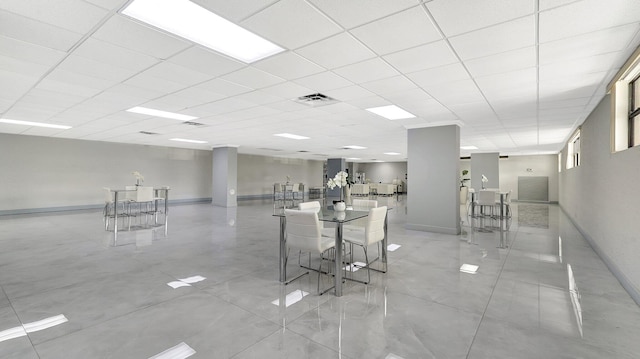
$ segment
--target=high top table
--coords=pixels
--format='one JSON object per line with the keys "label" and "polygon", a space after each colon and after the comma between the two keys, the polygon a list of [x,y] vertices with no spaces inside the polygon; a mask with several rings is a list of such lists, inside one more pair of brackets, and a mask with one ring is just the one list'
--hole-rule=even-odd
{"label": "high top table", "polygon": [[[154,201],[155,210],[157,214],[158,202],[158,196],[162,191],[164,194],[164,209],[165,219],[164,223],[165,235],[166,236],[168,232],[168,199],[169,187],[158,187],[154,189],[154,197],[157,197]],[[118,222],[118,207],[119,193],[131,192],[135,192],[135,189],[131,190],[123,189],[111,189],[110,191],[114,193],[114,246],[118,245],[117,244]],[[155,222],[157,225],[157,215],[155,218]]]}
{"label": "high top table", "polygon": [[[369,211],[363,211],[349,210],[343,211],[335,211],[332,206],[328,208],[321,208],[318,212],[319,221],[336,223],[335,238],[335,288],[335,296],[342,296],[342,284],[343,280],[342,276],[343,264],[342,254],[343,230],[343,224],[349,222],[359,219],[368,217]],[[284,208],[276,208],[273,215],[280,218],[280,256],[279,260],[280,274],[280,282],[286,282],[286,218],[284,212]],[[386,266],[387,260],[387,217],[385,217],[384,230],[384,236],[382,246],[382,261]]]}

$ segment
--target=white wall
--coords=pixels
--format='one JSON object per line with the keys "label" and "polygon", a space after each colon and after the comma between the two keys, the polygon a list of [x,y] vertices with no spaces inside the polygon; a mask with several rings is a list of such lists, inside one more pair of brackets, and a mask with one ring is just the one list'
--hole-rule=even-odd
{"label": "white wall", "polygon": [[131,171],[139,171],[145,178],[144,185],[153,186],[171,186],[170,200],[195,200],[211,197],[211,151],[193,150],[152,146],[123,144],[7,134],[0,134],[0,189],[0,213],[12,213],[27,209],[31,210],[64,207],[78,207],[100,205],[104,203],[103,187],[119,188],[136,183]]}
{"label": "white wall", "polygon": [[[610,96],[606,96],[583,123],[581,131],[581,165],[570,169],[563,168],[559,176],[560,198],[561,207],[573,221],[630,294],[640,304],[640,242],[639,238],[640,228],[639,213],[640,187],[638,183],[640,176],[640,146],[616,153],[610,153],[610,125],[611,109]],[[566,160],[567,151],[565,146],[561,157]]]}
{"label": "white wall", "polygon": [[[549,179],[549,202],[558,202],[559,198],[558,173],[557,155],[552,155],[516,156],[509,156],[509,158],[504,158],[499,160],[500,172],[500,190],[513,190],[512,198],[518,200],[518,177],[533,176],[547,176]],[[531,169],[530,173],[526,169]]]}
{"label": "white wall", "polygon": [[305,192],[310,187],[323,187],[323,167],[324,161],[307,160],[242,154],[238,154],[238,198],[262,196],[271,197],[273,194],[273,184],[277,182],[287,182],[287,175],[291,176],[291,182],[304,183],[306,187]]}

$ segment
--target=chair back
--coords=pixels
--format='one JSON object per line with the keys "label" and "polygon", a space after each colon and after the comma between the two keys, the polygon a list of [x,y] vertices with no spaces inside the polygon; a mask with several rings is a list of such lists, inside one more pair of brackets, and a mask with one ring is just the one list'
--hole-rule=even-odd
{"label": "chair back", "polygon": [[130,201],[134,201],[136,200],[137,192],[137,186],[125,186],[125,188],[126,192],[124,192],[125,196],[124,195],[124,199]]}
{"label": "chair back", "polygon": [[482,190],[477,193],[477,205],[484,206],[491,206],[495,204],[495,202],[496,192],[491,190]]}
{"label": "chair back", "polygon": [[154,200],[153,191],[153,187],[147,186],[142,186],[137,188],[135,201],[138,202],[151,202]]}
{"label": "chair back", "polygon": [[298,204],[299,210],[319,210],[321,207],[321,205],[319,201],[311,201],[307,202],[302,202]]}
{"label": "chair back", "polygon": [[365,245],[375,243],[384,239],[384,224],[387,213],[387,209],[386,205],[381,207],[372,208],[369,210],[369,214],[367,218],[367,223],[365,227]]}
{"label": "chair back", "polygon": [[376,200],[356,199],[352,200],[353,209],[359,211],[368,211],[369,209],[378,207],[378,201]]}
{"label": "chair back", "polygon": [[286,225],[286,240],[287,246],[294,247],[306,251],[321,253],[321,228],[317,213],[314,211],[303,211],[292,209],[285,209]]}
{"label": "chair back", "polygon": [[111,194],[110,188],[103,187],[104,199],[105,203],[110,204],[108,203],[113,203],[112,192]]}

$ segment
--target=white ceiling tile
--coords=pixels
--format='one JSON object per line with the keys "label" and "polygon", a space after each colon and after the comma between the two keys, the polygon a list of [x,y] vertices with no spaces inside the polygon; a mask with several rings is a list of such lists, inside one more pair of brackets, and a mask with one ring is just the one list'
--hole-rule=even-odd
{"label": "white ceiling tile", "polygon": [[40,81],[35,88],[72,95],[86,97],[91,97],[110,86],[95,86],[91,84],[85,84],[83,81],[83,77],[73,76],[69,74],[64,74],[52,73],[46,78]]}
{"label": "white ceiling tile", "polygon": [[475,0],[471,2],[464,0],[437,0],[426,3],[427,7],[446,36],[452,36],[490,26],[524,16],[533,14],[535,10],[533,1],[523,0]]}
{"label": "white ceiling tile", "polygon": [[358,108],[365,109],[369,108],[382,106],[391,105],[389,101],[379,96],[373,96],[369,97],[351,99],[347,101],[342,101],[348,103]]}
{"label": "white ceiling tile", "polygon": [[220,77],[223,79],[249,88],[254,89],[259,89],[277,84],[285,81],[286,80],[253,67],[247,67]]}
{"label": "white ceiling tile", "polygon": [[92,35],[98,39],[117,45],[160,59],[168,59],[173,55],[191,46],[192,43],[168,34],[154,28],[145,26],[125,16],[117,15],[111,18]]}
{"label": "white ceiling tile", "polygon": [[[351,33],[377,53],[380,54],[386,54],[402,50],[442,39],[442,37],[434,26],[424,10],[420,5],[351,30]],[[395,31],[389,31],[390,28]]]}
{"label": "white ceiling tile", "polygon": [[360,99],[374,96],[374,94],[367,90],[359,86],[353,85],[355,86],[350,86],[338,89],[326,91],[325,94],[341,101],[348,101]]}
{"label": "white ceiling tile", "polygon": [[432,88],[439,84],[448,82],[461,80],[471,78],[463,66],[459,63],[455,63],[453,64],[439,67],[420,71],[409,74],[406,76],[409,78],[420,86],[426,89],[428,88]]}
{"label": "white ceiling tile", "polygon": [[297,53],[314,62],[328,69],[331,69],[363,61],[374,57],[377,55],[348,33],[344,32],[339,34],[296,50]]}
{"label": "white ceiling tile", "polygon": [[252,103],[258,105],[264,105],[282,101],[284,97],[273,95],[263,90],[258,90],[256,91],[248,92],[237,96],[238,99],[244,100]]}
{"label": "white ceiling tile", "polygon": [[363,83],[360,85],[364,88],[374,93],[377,93],[383,95],[390,93],[409,90],[418,88],[415,84],[409,80],[404,76],[395,76],[389,78]]}
{"label": "white ceiling tile", "polygon": [[234,71],[246,66],[245,64],[215,52],[213,52],[199,46],[194,46],[173,56],[167,61],[212,76],[220,76]]}
{"label": "white ceiling tile", "polygon": [[65,109],[84,101],[87,97],[81,96],[71,95],[55,91],[51,91],[39,89],[33,89],[19,101],[23,103],[35,105],[50,105]]}
{"label": "white ceiling tile", "polygon": [[408,106],[418,106],[426,101],[431,100],[431,96],[426,93],[423,89],[419,88],[414,88],[412,89],[389,93],[385,94],[385,98],[394,104],[404,108]]}
{"label": "white ceiling tile", "polygon": [[326,71],[321,73],[298,79],[293,81],[307,88],[313,89],[313,91],[319,92],[323,91],[336,89],[353,85],[353,83],[341,77],[330,71]]}
{"label": "white ceiling tile", "polygon": [[187,67],[180,66],[170,62],[166,61],[153,66],[141,74],[162,79],[181,84],[191,86],[209,80],[212,76],[201,72],[195,71]]}
{"label": "white ceiling tile", "polygon": [[64,70],[73,73],[107,80],[116,83],[121,82],[136,74],[138,71],[111,65],[103,62],[96,61],[83,57],[77,56],[72,54],[65,59],[57,68],[59,70]]}
{"label": "white ceiling tile", "polygon": [[392,1],[378,0],[352,0],[348,1],[334,0],[311,0],[312,3],[334,20],[347,29],[381,18],[416,5],[415,0],[396,0]]}
{"label": "white ceiling tile", "polygon": [[41,65],[47,68],[57,64],[66,54],[65,52],[42,46],[32,43],[21,41],[4,36],[0,36],[0,49],[2,49],[0,53],[4,56],[25,62]]}
{"label": "white ceiling tile", "polygon": [[271,95],[286,99],[293,99],[301,96],[305,96],[317,92],[317,90],[308,88],[297,84],[292,82],[285,82],[279,84],[262,89],[262,93],[263,92],[268,95]]}
{"label": "white ceiling tile", "polygon": [[570,77],[570,78],[583,76],[585,74],[601,73],[611,70],[611,64],[616,62],[619,57],[619,53],[608,53],[589,57],[554,63],[548,65],[540,66],[540,82],[551,81],[559,81],[564,78]]}
{"label": "white ceiling tile", "polygon": [[238,22],[255,13],[269,6],[278,0],[236,0],[232,1],[224,0],[193,0],[193,2],[211,11],[224,18],[234,22]]}
{"label": "white ceiling tile", "polygon": [[269,104],[269,107],[280,110],[280,111],[284,111],[280,116],[280,118],[285,118],[287,117],[287,113],[291,111],[297,111],[305,109],[308,106],[303,104],[295,102],[292,100],[284,100],[286,101],[282,101],[274,103]]}
{"label": "white ceiling tile", "polygon": [[496,98],[523,97],[527,97],[535,99],[537,95],[537,68],[526,69],[494,75],[481,77],[476,78],[476,82],[485,96],[490,100]]}
{"label": "white ceiling tile", "polygon": [[527,47],[521,49],[509,51],[485,57],[464,61],[465,66],[474,77],[478,77],[509,72],[537,66],[537,55],[535,47]]}
{"label": "white ceiling tile", "polygon": [[485,100],[475,83],[470,79],[463,79],[465,80],[454,81],[441,84],[437,86],[431,86],[423,87],[431,96],[445,105],[454,104],[480,102]]}
{"label": "white ceiling tile", "polygon": [[457,58],[445,41],[439,41],[424,45],[398,52],[382,57],[398,70],[405,73],[409,73],[417,71],[441,66],[458,62]]}
{"label": "white ceiling tile", "polygon": [[612,52],[618,52],[626,49],[631,40],[638,32],[640,28],[640,24],[632,24],[621,26],[602,30],[586,34],[540,44],[539,48],[540,56],[540,64],[544,65],[556,62],[567,61]]}
{"label": "white ceiling tile", "polygon": [[256,106],[256,105],[248,101],[243,100],[236,98],[228,98],[217,101],[194,107],[189,111],[199,117],[203,117],[221,114],[228,114],[237,111]]}
{"label": "white ceiling tile", "polygon": [[137,71],[141,71],[152,66],[158,62],[157,58],[119,46],[91,37],[78,46],[72,54],[75,55],[114,66]]}
{"label": "white ceiling tile", "polygon": [[461,59],[466,60],[495,54],[507,51],[535,45],[535,16],[526,17],[479,30],[450,38],[450,42],[454,49]]}
{"label": "white ceiling tile", "polygon": [[105,17],[109,13],[105,9],[95,6],[84,1],[78,0],[34,1],[12,0],[2,0],[2,9],[10,12],[61,28],[80,33],[84,33],[89,31]]}
{"label": "white ceiling tile", "polygon": [[77,33],[47,24],[15,14],[6,11],[0,10],[0,33],[3,36],[65,52],[72,48],[82,37],[82,34]]}
{"label": "white ceiling tile", "polygon": [[49,66],[39,64],[20,60],[13,57],[9,57],[0,55],[0,68],[1,70],[34,77],[39,78],[45,74],[50,70]]}
{"label": "white ceiling tile", "polygon": [[270,57],[253,64],[254,67],[285,79],[290,80],[312,75],[326,70],[324,68],[315,64],[295,53],[288,51]]}
{"label": "white ceiling tile", "polygon": [[610,0],[606,1],[594,0],[584,0],[575,2],[564,6],[541,12],[539,16],[539,37],[541,43],[583,34],[625,24],[637,23],[640,16],[640,2],[635,0]]}
{"label": "white ceiling tile", "polygon": [[165,79],[153,76],[146,72],[143,72],[125,81],[124,84],[132,86],[138,87],[149,90],[153,90],[158,91],[164,94],[168,94],[183,89],[188,86],[184,84],[178,83]]}
{"label": "white ceiling tile", "polygon": [[252,91],[254,89],[221,79],[214,79],[192,87],[195,89],[201,89],[215,93],[221,94],[227,96],[232,96]]}
{"label": "white ceiling tile", "polygon": [[563,108],[568,107],[579,106],[586,107],[591,99],[590,97],[582,97],[584,98],[579,98],[557,101],[549,101],[551,100],[544,101],[540,101],[540,106],[539,104],[540,109],[546,109]]}
{"label": "white ceiling tile", "polygon": [[467,123],[481,122],[494,121],[498,120],[497,116],[493,110],[488,104],[489,103],[483,101],[481,102],[454,104],[448,106],[451,111]]}
{"label": "white ceiling tile", "polygon": [[[325,38],[342,31],[342,29],[304,1],[294,0],[281,0],[275,4],[244,20],[241,25],[261,36],[262,36],[288,49],[292,50],[297,48]],[[311,32],[306,29],[313,29]]]}
{"label": "white ceiling tile", "polygon": [[112,10],[119,9],[123,6],[129,1],[127,0],[83,0],[85,1],[108,10]]}
{"label": "white ceiling tile", "polygon": [[395,76],[399,74],[398,72],[382,60],[378,58],[364,61],[356,64],[350,65],[334,70],[335,73],[357,84],[379,79]]}

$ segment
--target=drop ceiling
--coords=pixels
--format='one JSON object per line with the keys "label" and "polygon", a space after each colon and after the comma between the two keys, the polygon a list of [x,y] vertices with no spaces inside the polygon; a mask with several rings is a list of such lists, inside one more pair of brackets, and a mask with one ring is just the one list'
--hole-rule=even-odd
{"label": "drop ceiling", "polygon": [[[0,124],[1,133],[200,149],[232,145],[241,153],[323,160],[328,157],[359,158],[363,161],[400,161],[406,158],[408,129],[453,124],[461,126],[461,146],[476,146],[478,150],[461,150],[461,156],[474,152],[498,152],[503,155],[554,154],[604,96],[606,85],[640,43],[640,1],[634,0],[392,0],[237,0],[193,0],[199,5],[283,47],[286,51],[248,65],[119,14],[128,2],[121,0],[7,0],[0,2],[0,118],[73,126],[66,130]],[[135,105],[197,117],[197,127],[172,120],[125,112]],[[368,112],[366,108],[396,105],[417,117],[391,121]],[[319,93],[336,100],[328,103],[308,104],[297,98]],[[310,138],[297,141],[272,135],[286,132]],[[171,138],[202,140],[205,144],[174,142]],[[362,150],[344,149],[351,145],[367,147]]]}

